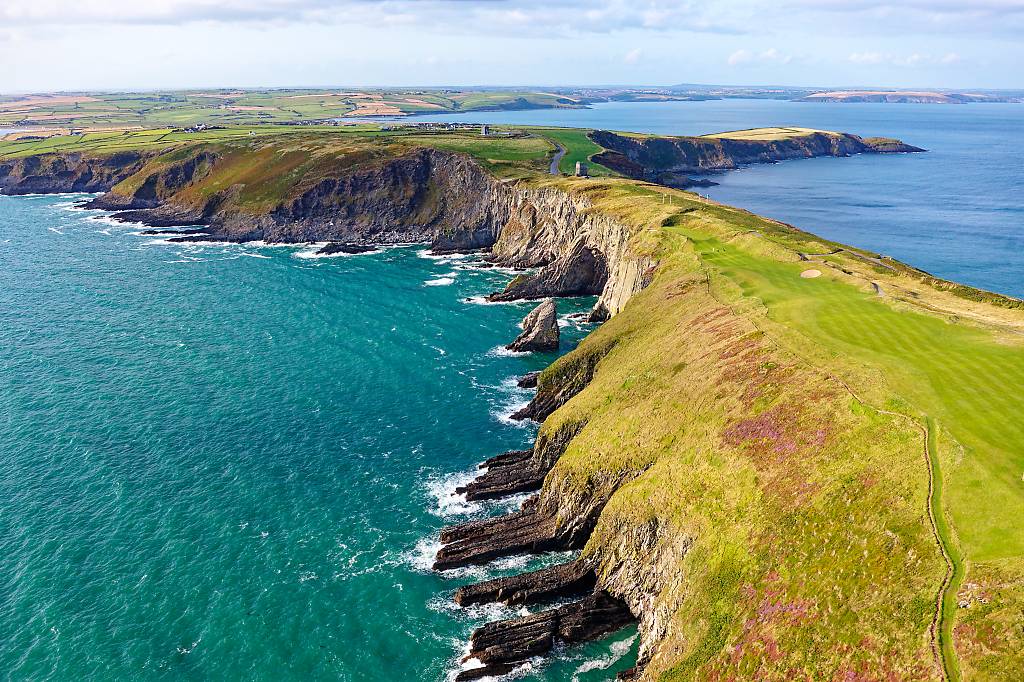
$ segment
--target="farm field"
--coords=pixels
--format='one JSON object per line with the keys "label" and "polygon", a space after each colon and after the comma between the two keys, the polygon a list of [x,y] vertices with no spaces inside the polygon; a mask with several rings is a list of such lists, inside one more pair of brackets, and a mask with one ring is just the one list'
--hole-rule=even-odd
{"label": "farm field", "polygon": [[97,93],[0,96],[0,126],[12,125],[71,129],[105,127],[113,128],[210,125],[246,125],[307,122],[323,120],[368,117],[401,117],[422,113],[446,113],[506,109],[582,107],[586,100],[551,93],[522,91],[379,90],[338,90],[325,91],[291,90],[234,91],[230,90],[138,93]]}

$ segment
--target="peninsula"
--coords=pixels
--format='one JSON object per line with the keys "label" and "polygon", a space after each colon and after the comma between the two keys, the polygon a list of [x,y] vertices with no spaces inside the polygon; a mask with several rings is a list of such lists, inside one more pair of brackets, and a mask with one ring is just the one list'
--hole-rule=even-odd
{"label": "peninsula", "polygon": [[[460,491],[470,499],[490,499],[526,492],[532,496],[514,513],[444,529],[434,569],[444,571],[526,552],[573,551],[570,562],[534,572],[461,587],[454,596],[461,605],[500,602],[527,606],[531,614],[486,625],[473,634],[460,681],[507,673],[532,658],[637,622],[641,640],[638,665],[625,679],[1010,680],[1024,667],[1024,484],[1024,394],[1011,388],[1024,384],[1024,301],[948,282],[889,258],[838,243],[677,189],[692,174],[799,157],[920,151],[900,141],[797,128],[758,129],[684,139],[576,129],[500,128],[485,136],[478,131],[365,125],[232,127],[99,132],[0,142],[0,191],[5,193],[102,192],[90,205],[171,233],[170,239],[338,244],[339,250],[419,240],[442,252],[479,250],[493,263],[533,269],[492,294],[494,301],[597,295],[591,318],[603,322],[576,348],[536,376],[536,396],[516,417],[541,423],[532,449],[482,454],[481,476]],[[572,177],[577,161],[589,167],[589,177]]]}

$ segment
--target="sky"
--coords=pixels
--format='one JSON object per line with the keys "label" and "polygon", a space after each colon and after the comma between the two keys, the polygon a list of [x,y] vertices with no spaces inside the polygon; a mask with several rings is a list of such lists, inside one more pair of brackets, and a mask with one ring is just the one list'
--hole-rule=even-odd
{"label": "sky", "polygon": [[948,88],[1024,88],[1024,0],[144,0],[0,0],[0,93],[192,87],[546,85],[669,85],[681,83],[752,85],[921,87]]}

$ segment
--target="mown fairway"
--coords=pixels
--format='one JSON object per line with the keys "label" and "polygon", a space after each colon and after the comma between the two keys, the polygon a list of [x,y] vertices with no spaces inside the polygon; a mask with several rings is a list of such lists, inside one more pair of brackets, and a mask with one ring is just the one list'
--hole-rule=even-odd
{"label": "mown fairway", "polygon": [[735,282],[745,295],[762,300],[771,319],[806,335],[808,339],[834,352],[839,366],[861,365],[882,371],[885,383],[909,403],[909,415],[920,411],[937,420],[965,449],[963,456],[945,464],[946,502],[957,533],[969,559],[980,561],[1024,555],[1024,537],[1019,524],[1024,515],[1024,420],[1024,393],[1015,388],[1024,385],[1024,346],[1019,342],[1002,342],[985,330],[907,309],[898,310],[884,298],[832,278],[826,265],[820,268],[826,273],[817,279],[801,279],[800,272],[812,266],[806,263],[787,263],[757,256],[701,232],[687,231],[705,260],[716,268],[717,274]]}

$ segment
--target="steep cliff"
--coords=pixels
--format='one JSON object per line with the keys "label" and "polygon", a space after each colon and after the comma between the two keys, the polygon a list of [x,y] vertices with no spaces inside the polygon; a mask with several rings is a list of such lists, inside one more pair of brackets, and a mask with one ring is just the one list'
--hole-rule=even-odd
{"label": "steep cliff", "polygon": [[142,169],[149,155],[138,152],[123,151],[108,155],[87,155],[79,153],[48,154],[4,160],[0,160],[0,193],[15,194],[81,192],[96,192],[105,191]]}
{"label": "steep cliff", "polygon": [[[533,275],[524,275],[494,297],[501,300],[573,295],[600,295],[594,318],[603,319],[620,310],[629,297],[645,285],[656,262],[635,252],[630,247],[631,230],[607,215],[592,211],[586,193],[565,192],[537,181],[500,182],[468,156],[429,148],[361,149],[317,154],[301,153],[269,143],[242,150],[208,145],[188,147],[145,158],[137,155],[78,164],[83,167],[109,169],[102,182],[94,171],[92,189],[110,190],[88,203],[88,207],[119,211],[118,218],[157,227],[202,224],[207,234],[175,237],[183,241],[264,241],[282,243],[333,242],[352,245],[427,242],[437,251],[491,250],[493,261],[510,266],[539,268]],[[69,163],[68,157],[53,155],[20,162],[18,178],[33,168],[60,169]]]}

